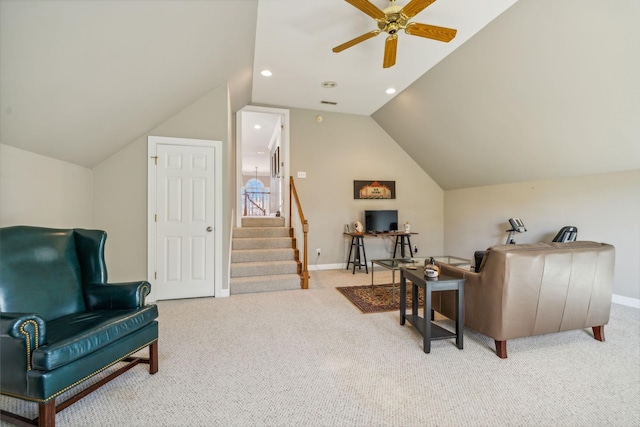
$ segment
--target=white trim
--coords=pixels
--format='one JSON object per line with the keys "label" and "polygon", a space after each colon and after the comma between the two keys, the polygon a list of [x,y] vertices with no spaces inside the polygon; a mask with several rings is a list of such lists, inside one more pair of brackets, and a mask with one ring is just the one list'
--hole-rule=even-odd
{"label": "white trim", "polygon": [[222,194],[223,188],[222,184],[223,152],[222,141],[166,137],[148,136],[148,188],[147,253],[147,279],[151,284],[151,292],[147,299],[152,302],[156,300],[154,291],[156,266],[156,223],[154,219],[156,212],[156,176],[155,159],[157,155],[157,146],[161,144],[190,146],[213,147],[215,155],[215,180],[214,195],[215,199],[214,224],[214,296],[219,297],[229,296],[229,289],[223,289],[222,272],[222,209],[223,203]]}
{"label": "white trim", "polygon": [[612,296],[612,303],[631,307],[635,308],[640,309],[640,299],[637,299],[614,294]]}
{"label": "white trim", "polygon": [[329,270],[333,270],[346,269],[346,264],[344,263],[338,263],[334,264],[320,264],[308,265],[308,270],[311,271]]}
{"label": "white trim", "polygon": [[[613,294],[611,302],[617,304],[639,309],[640,309],[640,299],[639,299]],[[319,264],[309,265],[308,268],[309,271],[334,270],[346,269],[346,263],[338,263],[336,264]],[[371,269],[371,267],[368,268]]]}

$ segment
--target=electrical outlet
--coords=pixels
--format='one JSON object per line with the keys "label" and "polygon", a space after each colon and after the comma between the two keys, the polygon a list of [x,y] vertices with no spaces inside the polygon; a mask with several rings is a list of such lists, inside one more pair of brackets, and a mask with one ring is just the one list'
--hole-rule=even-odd
{"label": "electrical outlet", "polygon": [[321,249],[319,248],[317,248],[317,256],[320,256],[321,254]]}
{"label": "electrical outlet", "polygon": [[417,245],[414,245],[414,253],[417,253],[418,252],[418,248]]}

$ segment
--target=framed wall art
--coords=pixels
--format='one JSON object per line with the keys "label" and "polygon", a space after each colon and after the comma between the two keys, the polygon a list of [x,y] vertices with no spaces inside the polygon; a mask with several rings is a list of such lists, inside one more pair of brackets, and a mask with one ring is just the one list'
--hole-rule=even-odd
{"label": "framed wall art", "polygon": [[396,199],[396,190],[395,181],[365,180],[354,180],[354,199]]}

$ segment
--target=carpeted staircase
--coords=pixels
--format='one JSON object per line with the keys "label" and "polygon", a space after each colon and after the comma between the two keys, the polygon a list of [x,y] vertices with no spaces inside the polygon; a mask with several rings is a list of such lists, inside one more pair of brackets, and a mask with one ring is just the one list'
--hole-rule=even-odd
{"label": "carpeted staircase", "polygon": [[298,254],[290,227],[285,227],[285,220],[281,217],[244,217],[242,221],[242,227],[233,229],[231,264],[230,294],[237,294],[285,290],[300,289],[300,264]]}

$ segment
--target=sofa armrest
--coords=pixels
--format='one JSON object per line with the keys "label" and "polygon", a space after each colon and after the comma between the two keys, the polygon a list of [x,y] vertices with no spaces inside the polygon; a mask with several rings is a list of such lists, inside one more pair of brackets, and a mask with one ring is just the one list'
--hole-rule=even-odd
{"label": "sofa armrest", "polygon": [[[2,351],[2,361],[16,358],[23,361],[22,367],[26,370],[31,370],[31,355],[33,351],[46,343],[46,320],[42,317],[34,313],[0,313],[0,335]],[[4,376],[5,369],[16,369],[16,365],[6,366],[2,365]]]}
{"label": "sofa armrest", "polygon": [[85,299],[88,309],[94,310],[99,309],[132,309],[141,307],[145,305],[145,298],[150,292],[151,286],[149,282],[145,281],[131,282],[109,284],[92,284],[85,286]]}

